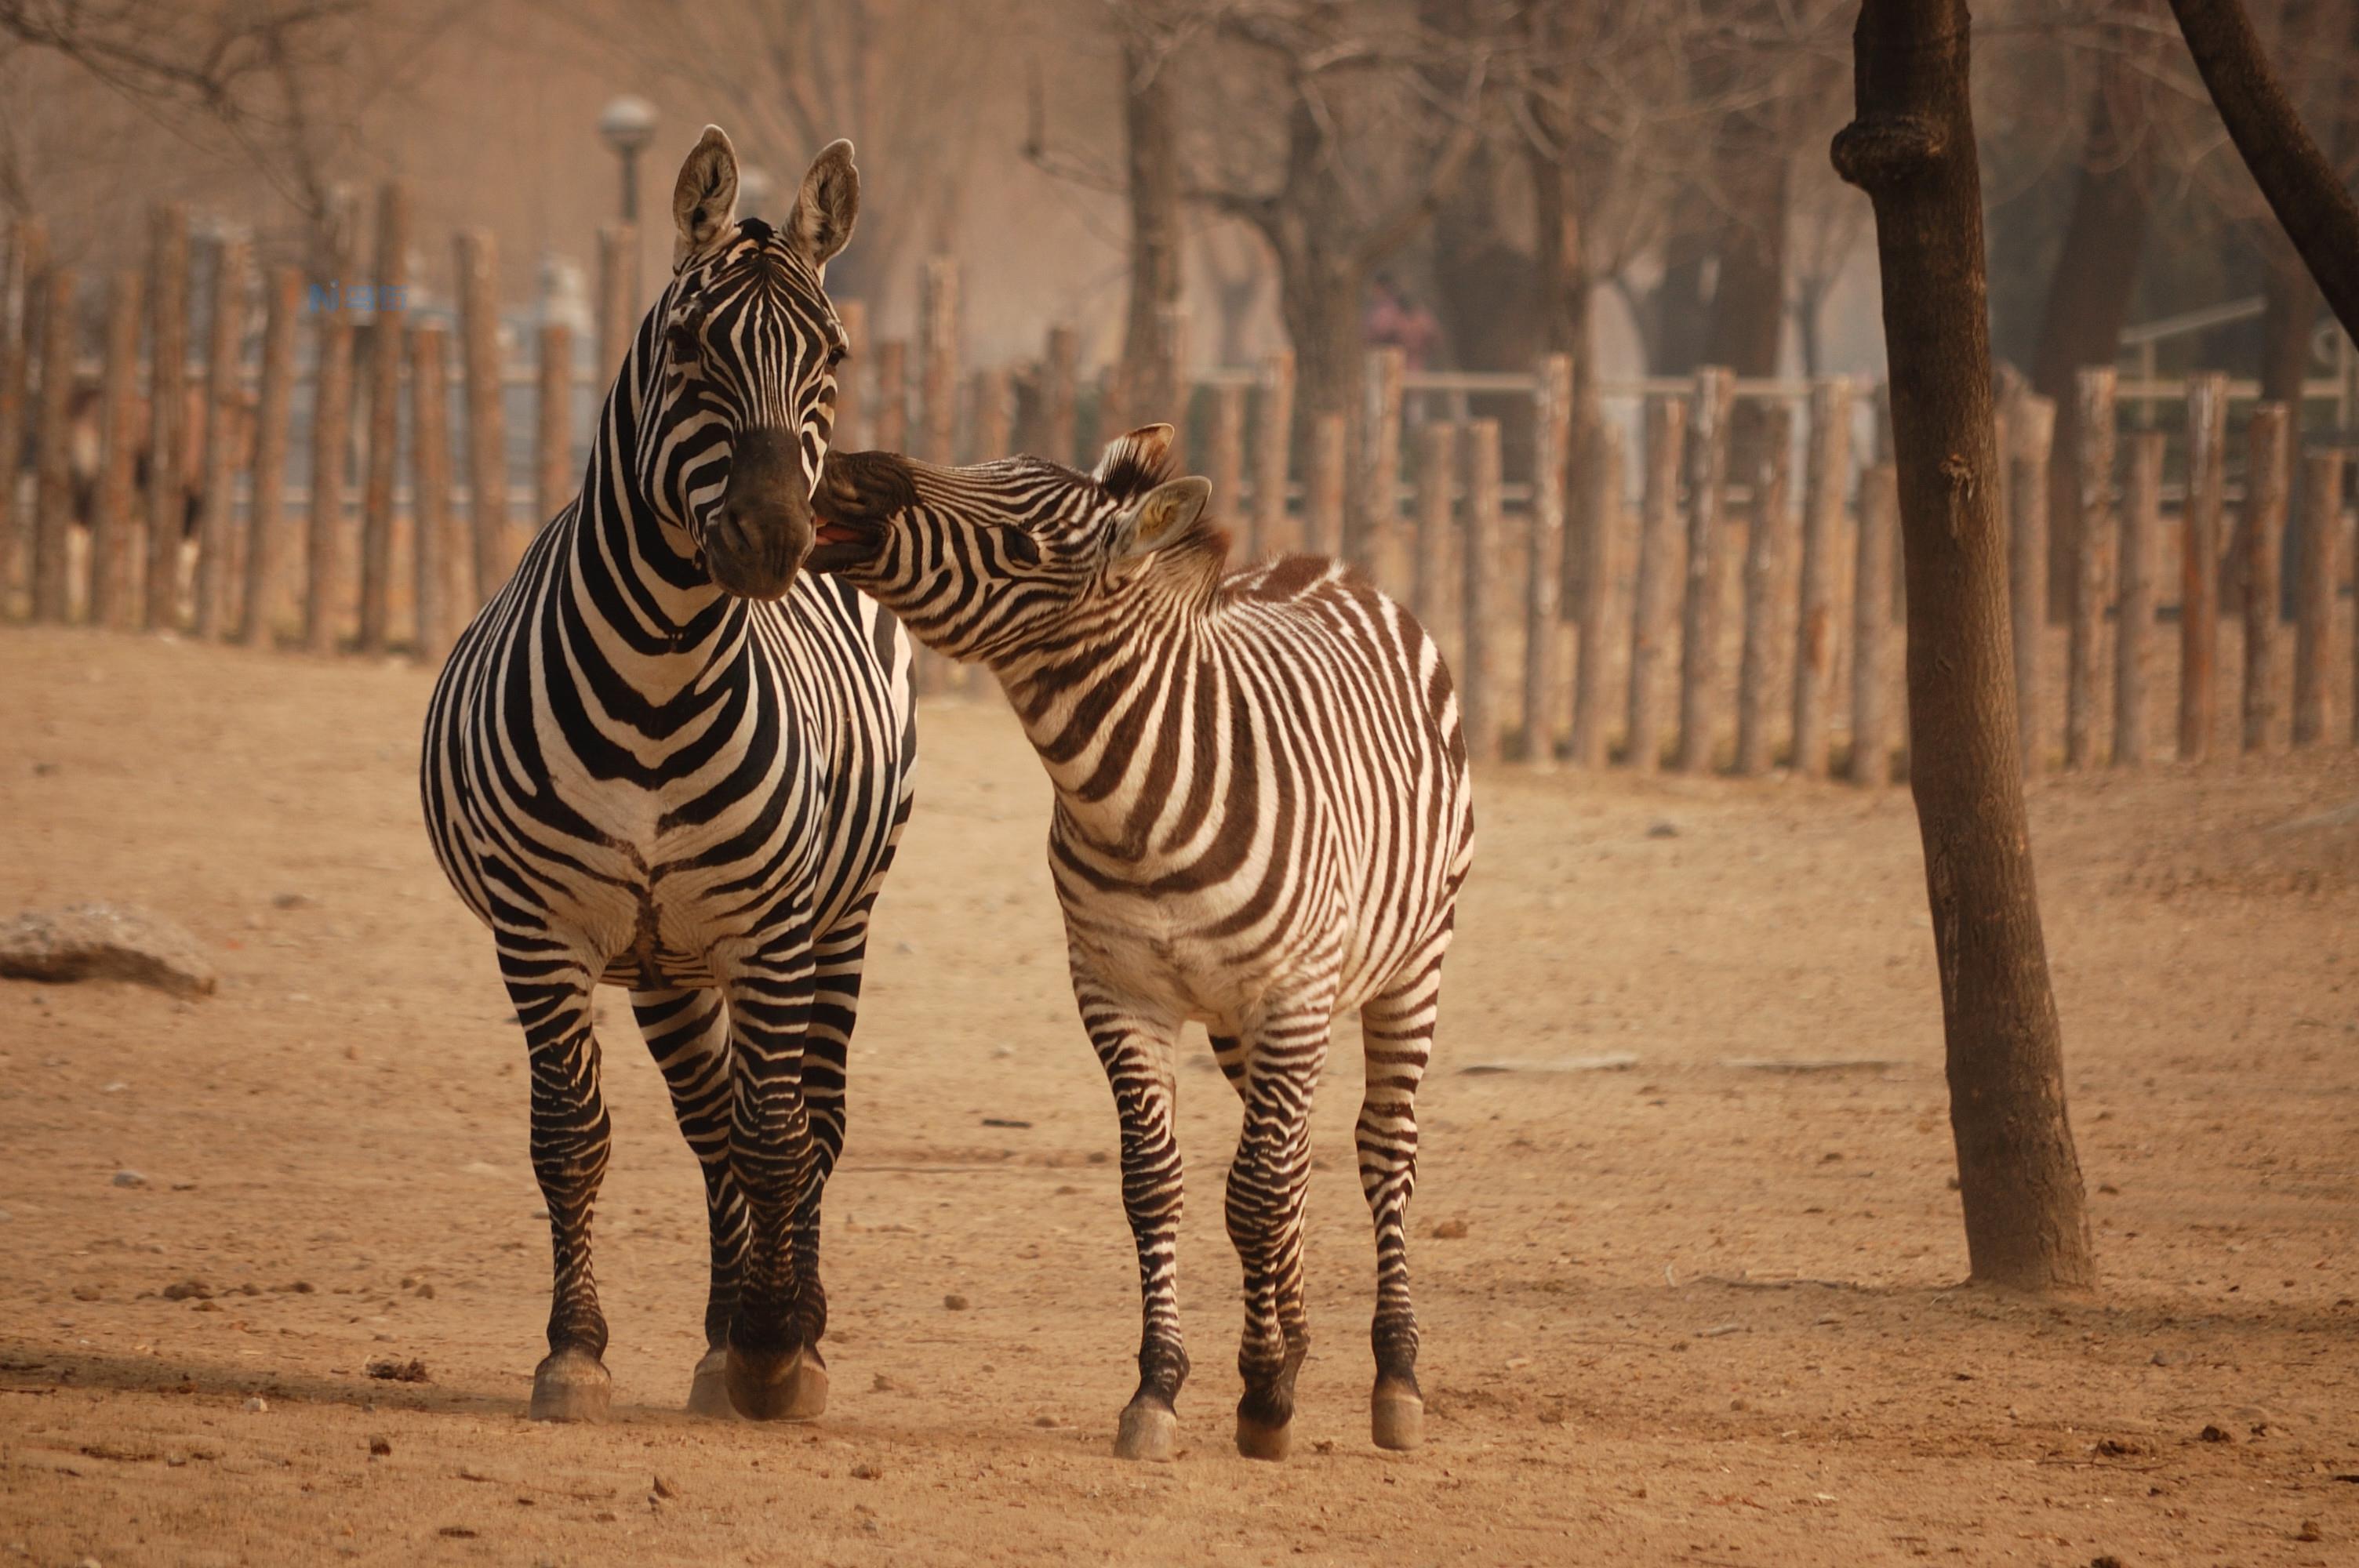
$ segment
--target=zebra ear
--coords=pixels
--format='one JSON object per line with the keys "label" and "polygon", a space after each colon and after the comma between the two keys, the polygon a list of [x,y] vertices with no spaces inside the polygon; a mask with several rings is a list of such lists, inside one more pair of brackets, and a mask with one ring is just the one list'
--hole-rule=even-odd
{"label": "zebra ear", "polygon": [[739,178],[737,159],[729,138],[718,126],[709,125],[683,164],[674,189],[673,207],[678,232],[677,256],[683,257],[706,248],[718,236],[734,231]]}
{"label": "zebra ear", "polygon": [[842,250],[851,237],[858,212],[860,178],[853,161],[853,150],[852,142],[839,138],[822,150],[805,175],[794,208],[788,220],[787,230],[806,259],[818,270]]}
{"label": "zebra ear", "polygon": [[1135,429],[1114,439],[1106,446],[1093,478],[1114,500],[1125,503],[1143,494],[1170,476],[1174,427],[1168,424],[1155,424]]}
{"label": "zebra ear", "polygon": [[1147,555],[1190,536],[1209,501],[1212,490],[1208,479],[1192,476],[1160,484],[1120,515],[1116,525],[1115,556],[1125,558]]}

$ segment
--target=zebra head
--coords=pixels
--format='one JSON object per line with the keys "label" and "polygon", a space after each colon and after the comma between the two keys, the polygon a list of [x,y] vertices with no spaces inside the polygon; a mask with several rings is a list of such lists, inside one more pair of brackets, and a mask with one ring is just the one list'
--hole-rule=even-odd
{"label": "zebra head", "polygon": [[1016,457],[961,469],[943,469],[885,452],[831,457],[817,500],[822,517],[812,568],[841,573],[895,613],[921,642],[951,657],[995,665],[1085,637],[1089,625],[1126,622],[1140,603],[1217,582],[1228,548],[1227,535],[1203,519],[1212,487],[1202,477],[1171,479],[1173,427],[1158,424],[1127,433],[1108,445],[1096,470],[1088,475],[1040,458]]}
{"label": "zebra head", "polygon": [[678,232],[674,277],[650,319],[653,372],[640,383],[653,391],[654,408],[642,428],[639,460],[645,491],[667,525],[679,529],[714,585],[737,597],[774,600],[787,592],[814,540],[810,498],[831,438],[837,367],[847,350],[842,329],[821,286],[825,265],[848,242],[858,212],[859,183],[850,142],[838,139],[821,153],[804,178],[794,208],[780,228],[737,213],[738,166],[730,140],[718,127],[709,126],[680,170],[672,200]]}

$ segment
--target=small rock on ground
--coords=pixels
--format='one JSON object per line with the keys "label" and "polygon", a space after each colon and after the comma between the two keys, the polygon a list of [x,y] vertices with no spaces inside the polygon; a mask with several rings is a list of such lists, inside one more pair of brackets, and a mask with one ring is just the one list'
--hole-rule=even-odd
{"label": "small rock on ground", "polygon": [[215,990],[218,976],[189,931],[153,912],[94,902],[53,911],[29,911],[0,925],[0,976],[52,983],[97,979],[118,979],[148,985],[182,998],[208,995]]}

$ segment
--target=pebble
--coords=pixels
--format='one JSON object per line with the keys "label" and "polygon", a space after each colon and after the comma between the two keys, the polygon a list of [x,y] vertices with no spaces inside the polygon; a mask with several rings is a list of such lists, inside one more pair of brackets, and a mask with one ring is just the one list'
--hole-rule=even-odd
{"label": "pebble", "polygon": [[1430,1234],[1433,1238],[1442,1239],[1455,1239],[1467,1238],[1470,1229],[1468,1222],[1462,1218],[1453,1217],[1438,1223],[1432,1227]]}
{"label": "pebble", "polygon": [[2150,1357],[2151,1364],[2159,1367],[2170,1367],[2180,1364],[2184,1357],[2179,1353],[2169,1349],[2158,1349]]}
{"label": "pebble", "polygon": [[880,1465],[864,1461],[854,1464],[849,1472],[853,1478],[865,1479],[880,1479],[884,1473]]}
{"label": "pebble", "polygon": [[147,1185],[147,1179],[141,1172],[126,1168],[114,1172],[112,1180],[112,1185],[122,1188],[138,1188]]}
{"label": "pebble", "polygon": [[393,1453],[393,1449],[389,1437],[382,1434],[373,1434],[368,1441],[368,1451],[372,1456],[388,1456]]}
{"label": "pebble", "polygon": [[1646,831],[1646,836],[1650,838],[1670,838],[1680,836],[1680,828],[1674,824],[1667,820],[1658,820],[1649,825]]}
{"label": "pebble", "polygon": [[246,1411],[253,1413],[267,1413],[269,1407],[266,1400],[259,1396],[254,1396],[245,1401],[244,1408]]}
{"label": "pebble", "polygon": [[943,1296],[943,1305],[948,1311],[962,1312],[969,1310],[971,1304],[969,1299],[962,1293],[951,1292]]}

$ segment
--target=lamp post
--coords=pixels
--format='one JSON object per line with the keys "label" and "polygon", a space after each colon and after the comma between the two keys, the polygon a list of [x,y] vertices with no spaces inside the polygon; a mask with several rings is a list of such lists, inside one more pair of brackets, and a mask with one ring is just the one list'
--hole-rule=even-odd
{"label": "lamp post", "polygon": [[621,215],[623,222],[636,224],[638,217],[636,158],[652,142],[658,121],[655,108],[643,99],[628,94],[614,98],[603,109],[597,123],[600,135],[619,159],[621,170]]}

